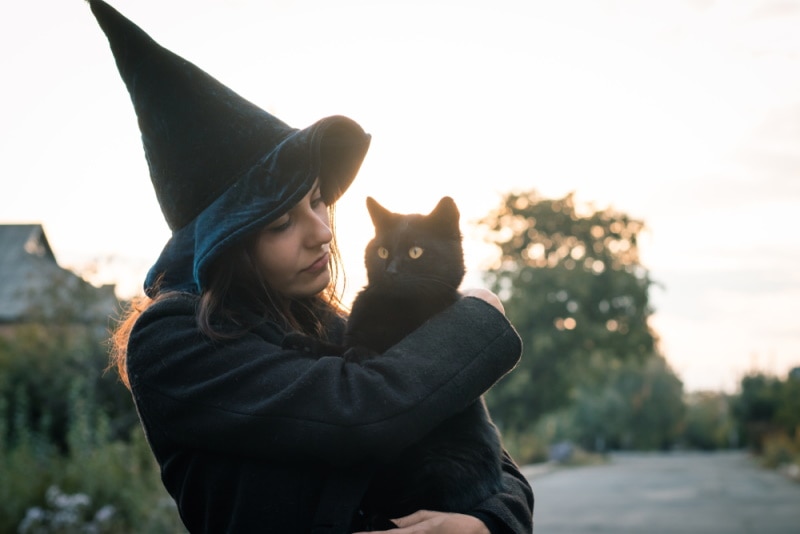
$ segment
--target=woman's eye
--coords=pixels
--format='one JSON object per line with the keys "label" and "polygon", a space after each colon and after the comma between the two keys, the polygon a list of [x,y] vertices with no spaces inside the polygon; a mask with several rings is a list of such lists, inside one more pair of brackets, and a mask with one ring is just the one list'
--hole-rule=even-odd
{"label": "woman's eye", "polygon": [[292,221],[291,218],[287,218],[284,222],[278,222],[274,223],[267,228],[268,232],[278,233],[287,230],[290,226]]}
{"label": "woman's eye", "polygon": [[377,251],[378,256],[382,259],[385,259],[389,257],[389,252],[386,248],[382,247],[379,247]]}
{"label": "woman's eye", "polygon": [[311,200],[312,207],[316,207],[322,204],[324,205],[326,203],[321,195]]}
{"label": "woman's eye", "polygon": [[420,257],[423,253],[423,248],[416,246],[409,248],[409,255],[412,259],[416,259]]}

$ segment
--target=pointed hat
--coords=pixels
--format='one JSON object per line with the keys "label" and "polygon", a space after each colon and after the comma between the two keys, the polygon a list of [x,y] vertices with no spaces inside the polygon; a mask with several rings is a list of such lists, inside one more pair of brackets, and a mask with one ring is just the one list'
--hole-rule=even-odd
{"label": "pointed hat", "polygon": [[343,116],[327,117],[304,129],[293,128],[242,97],[193,64],[161,46],[140,28],[102,0],[88,0],[93,13],[107,37],[121,77],[128,89],[137,117],[152,183],[162,212],[173,235],[149,274],[144,289],[151,289],[156,277],[163,277],[162,288],[198,291],[206,285],[208,267],[229,245],[256,229],[278,218],[302,198],[319,177],[323,197],[329,205],[336,201],[352,182],[367,152],[370,138],[357,123]]}

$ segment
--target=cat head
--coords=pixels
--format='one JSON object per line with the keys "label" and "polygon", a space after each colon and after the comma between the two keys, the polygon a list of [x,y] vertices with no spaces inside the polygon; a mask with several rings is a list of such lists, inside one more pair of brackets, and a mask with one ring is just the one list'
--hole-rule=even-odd
{"label": "cat head", "polygon": [[459,226],[460,213],[452,198],[444,196],[429,214],[400,214],[389,211],[372,198],[368,196],[367,205],[375,230],[375,236],[366,247],[365,260],[369,284],[389,290],[405,291],[455,291],[462,282],[465,272],[461,234]]}

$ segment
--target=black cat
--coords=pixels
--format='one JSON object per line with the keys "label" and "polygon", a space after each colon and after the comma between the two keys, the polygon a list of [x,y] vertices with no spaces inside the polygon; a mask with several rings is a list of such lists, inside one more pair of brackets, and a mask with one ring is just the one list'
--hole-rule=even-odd
{"label": "black cat", "polygon": [[[318,354],[338,354],[349,361],[363,362],[380,355],[434,315],[462,298],[458,290],[465,273],[458,209],[452,198],[444,196],[429,215],[392,213],[371,198],[367,198],[367,206],[375,228],[375,236],[366,246],[365,259],[368,282],[355,298],[346,327],[343,346],[331,345],[298,333],[288,333],[283,342],[285,347],[305,350]],[[352,530],[384,530],[396,527],[390,520],[424,509],[451,512],[467,512],[502,487],[501,444],[499,435],[481,398],[461,412],[443,422],[420,441],[407,449],[390,464],[380,466],[372,478],[361,507],[353,521]]]}
{"label": "black cat", "polygon": [[[375,236],[366,247],[365,258],[368,283],[354,300],[345,335],[345,359],[361,361],[377,357],[430,318],[461,298],[458,288],[465,274],[458,208],[450,197],[443,197],[429,215],[391,213],[371,198],[367,198],[367,206],[375,228]],[[381,467],[372,482],[361,510],[365,528],[387,528],[387,518],[395,518],[423,509],[465,513],[501,487],[501,445],[499,435],[489,416],[482,398],[465,410],[444,422],[422,440],[408,449],[392,463]]]}

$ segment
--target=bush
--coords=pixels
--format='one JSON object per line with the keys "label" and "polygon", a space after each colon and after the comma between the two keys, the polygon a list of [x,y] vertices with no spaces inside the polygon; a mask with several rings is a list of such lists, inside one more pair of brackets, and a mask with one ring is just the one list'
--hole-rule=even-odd
{"label": "bush", "polygon": [[160,482],[159,470],[138,424],[130,394],[111,374],[105,375],[106,356],[100,335],[87,330],[29,325],[17,330],[13,338],[0,338],[0,496],[0,532],[116,532],[144,532],[165,533],[184,532],[173,503]]}
{"label": "bush", "polygon": [[731,414],[729,398],[726,394],[714,392],[696,392],[688,395],[686,417],[683,437],[685,446],[692,449],[711,450],[733,448],[738,445],[738,438],[735,427],[735,423]]}
{"label": "bush", "polygon": [[765,467],[772,468],[777,468],[795,464],[800,465],[800,429],[794,439],[783,433],[777,433],[766,436],[763,441],[763,452],[761,456],[761,462]]}
{"label": "bush", "polygon": [[521,433],[512,431],[503,433],[503,445],[517,464],[522,465],[543,462],[548,459],[548,443],[538,436],[533,433]]}
{"label": "bush", "polygon": [[159,471],[140,428],[135,426],[126,440],[111,439],[107,416],[93,404],[91,395],[84,384],[76,383],[66,401],[70,415],[66,424],[67,446],[65,452],[50,441],[46,426],[47,416],[40,417],[38,427],[27,417],[26,398],[19,392],[14,417],[10,420],[6,419],[0,429],[0,501],[0,532],[58,532],[171,533],[184,532],[173,502],[160,482]]}
{"label": "bush", "polygon": [[174,504],[161,483],[158,467],[150,451],[138,421],[130,394],[113,374],[104,372],[107,362],[108,315],[114,312],[108,295],[86,284],[67,284],[54,278],[52,286],[31,297],[32,306],[25,322],[5,328],[0,340],[0,532],[49,533],[185,533]]}

